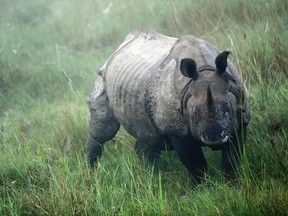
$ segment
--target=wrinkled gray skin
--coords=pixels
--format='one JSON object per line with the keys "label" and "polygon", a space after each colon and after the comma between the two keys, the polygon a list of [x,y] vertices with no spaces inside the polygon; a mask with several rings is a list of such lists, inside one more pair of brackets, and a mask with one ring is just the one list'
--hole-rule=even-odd
{"label": "wrinkled gray skin", "polygon": [[175,150],[178,154],[180,159],[192,176],[195,182],[199,183],[207,167],[207,163],[202,150],[201,146],[208,146],[215,150],[221,150],[223,168],[228,177],[235,177],[240,154],[242,150],[242,144],[246,135],[246,127],[251,119],[246,107],[246,98],[243,85],[238,72],[231,62],[227,63],[228,51],[220,54],[218,50],[207,42],[191,36],[183,36],[178,39],[165,36],[148,29],[137,29],[128,35],[125,40],[100,69],[93,89],[88,99],[88,103],[90,110],[89,136],[87,140],[87,158],[89,166],[94,167],[102,153],[104,143],[113,138],[121,125],[132,135],[137,139],[135,146],[136,153],[158,167],[161,150]]}

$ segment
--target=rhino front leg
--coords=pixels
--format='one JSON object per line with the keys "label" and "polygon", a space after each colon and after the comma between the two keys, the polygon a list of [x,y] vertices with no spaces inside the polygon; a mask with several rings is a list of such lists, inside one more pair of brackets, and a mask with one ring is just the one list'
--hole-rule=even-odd
{"label": "rhino front leg", "polygon": [[161,167],[160,157],[161,151],[159,144],[159,140],[147,139],[138,139],[135,144],[135,150],[140,159],[143,159],[153,166],[157,171],[162,168]]}
{"label": "rhino front leg", "polygon": [[170,139],[173,145],[175,150],[178,154],[179,158],[191,175],[193,179],[195,184],[197,184],[201,183],[201,181],[207,168],[207,162],[201,147],[200,143],[195,140],[190,134],[183,139],[173,137],[171,138]]}
{"label": "rhino front leg", "polygon": [[246,128],[244,125],[243,130],[241,129],[237,130],[237,134],[230,142],[222,151],[222,167],[227,179],[231,180],[236,179],[239,172],[239,168],[242,154],[243,154],[243,141],[245,141],[246,135]]}

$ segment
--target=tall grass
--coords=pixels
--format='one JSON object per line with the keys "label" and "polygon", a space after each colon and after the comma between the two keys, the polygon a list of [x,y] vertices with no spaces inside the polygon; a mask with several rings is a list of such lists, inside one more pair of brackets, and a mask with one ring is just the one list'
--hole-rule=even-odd
{"label": "tall grass", "polygon": [[[288,68],[287,17],[288,3],[284,0],[205,1],[195,0],[167,1],[113,0],[109,1],[89,0],[84,2],[63,0],[57,1],[32,0],[28,1],[12,0],[8,1],[0,0],[0,193],[0,215],[182,215],[287,215],[288,192],[288,122],[287,105],[288,97],[287,74]],[[134,152],[134,139],[121,129],[116,138],[108,143],[96,171],[92,173],[84,167],[85,159],[85,141],[88,129],[88,119],[89,115],[85,100],[94,82],[96,71],[119,45],[130,31],[139,27],[148,27],[168,35],[177,37],[184,34],[191,34],[209,41],[221,50],[232,50],[232,58],[247,85],[252,120],[249,129],[246,146],[246,156],[243,162],[239,186],[235,186],[226,181],[221,173],[219,152],[205,151],[209,164],[209,168],[205,182],[194,189],[188,174],[173,152],[163,153],[164,172],[157,175],[148,167],[140,162]]]}

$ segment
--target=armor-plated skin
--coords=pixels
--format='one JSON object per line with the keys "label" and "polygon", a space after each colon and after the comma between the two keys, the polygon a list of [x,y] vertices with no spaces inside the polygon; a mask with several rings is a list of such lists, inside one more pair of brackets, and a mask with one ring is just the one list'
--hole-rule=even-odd
{"label": "armor-plated skin", "polygon": [[87,140],[87,155],[88,163],[92,168],[96,163],[103,150],[103,144],[114,137],[121,125],[137,140],[135,145],[136,153],[143,156],[155,165],[159,165],[159,157],[161,150],[174,149],[178,154],[180,159],[193,177],[196,183],[200,182],[207,165],[201,146],[208,146],[215,150],[222,149],[223,168],[227,175],[234,178],[236,166],[246,133],[246,127],[251,119],[246,107],[246,97],[239,73],[231,62],[227,62],[228,52],[219,53],[217,49],[206,41],[190,36],[183,36],[179,38],[168,37],[148,29],[138,29],[129,34],[124,41],[99,71],[94,87],[88,99],[88,103],[90,110],[89,136]]}

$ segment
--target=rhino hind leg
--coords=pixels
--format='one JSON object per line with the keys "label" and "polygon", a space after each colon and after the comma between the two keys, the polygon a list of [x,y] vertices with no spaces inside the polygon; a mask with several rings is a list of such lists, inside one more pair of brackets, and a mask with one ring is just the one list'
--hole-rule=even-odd
{"label": "rhino hind leg", "polygon": [[97,161],[99,157],[101,157],[103,150],[104,147],[104,143],[112,139],[116,134],[118,130],[119,126],[117,128],[116,124],[114,130],[109,131],[104,134],[97,134],[97,132],[93,133],[89,133],[89,135],[86,141],[86,147],[87,161],[90,168],[94,168],[97,164]]}
{"label": "rhino hind leg", "polygon": [[140,159],[143,159],[153,166],[156,171],[157,171],[162,168],[161,167],[160,157],[161,151],[159,144],[159,141],[154,141],[148,140],[150,141],[138,139],[135,144],[135,150]]}
{"label": "rhino hind leg", "polygon": [[97,159],[101,156],[103,149],[104,143],[112,139],[116,134],[119,129],[120,125],[114,116],[114,114],[109,107],[108,100],[106,93],[102,92],[99,96],[92,100],[88,101],[89,106],[90,110],[89,133],[86,143],[87,159],[88,164],[92,169],[97,163]]}

